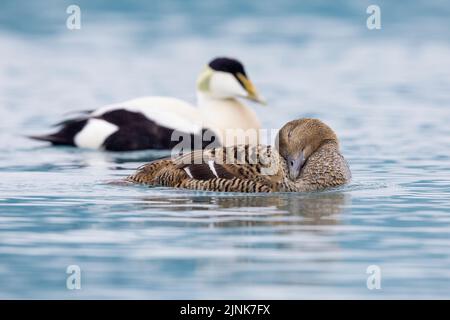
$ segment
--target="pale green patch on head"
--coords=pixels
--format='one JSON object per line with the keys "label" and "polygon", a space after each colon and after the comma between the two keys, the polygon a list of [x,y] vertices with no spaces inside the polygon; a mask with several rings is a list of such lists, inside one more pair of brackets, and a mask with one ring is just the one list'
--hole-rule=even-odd
{"label": "pale green patch on head", "polygon": [[208,65],[200,75],[197,80],[197,88],[199,91],[208,92],[210,89],[210,81],[212,74],[213,76],[213,71]]}

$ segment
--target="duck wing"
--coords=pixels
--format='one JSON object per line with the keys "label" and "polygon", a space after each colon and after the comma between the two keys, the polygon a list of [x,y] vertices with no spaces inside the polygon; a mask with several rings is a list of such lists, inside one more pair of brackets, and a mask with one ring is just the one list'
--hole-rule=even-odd
{"label": "duck wing", "polygon": [[158,160],[140,167],[135,174],[126,179],[131,182],[153,185],[160,185],[172,187],[212,191],[243,192],[264,192],[277,191],[277,186],[283,178],[279,154],[269,146],[240,145],[238,146],[199,150],[171,159]]}
{"label": "duck wing", "polygon": [[[279,157],[277,151],[273,152],[272,147],[263,145],[253,146],[255,145],[239,145],[237,146],[216,148],[203,150],[197,150],[174,159],[173,162],[176,168],[185,170],[192,179],[203,180],[218,178],[230,179],[235,178],[253,179],[270,176],[277,172]],[[268,171],[275,168],[275,172]]]}

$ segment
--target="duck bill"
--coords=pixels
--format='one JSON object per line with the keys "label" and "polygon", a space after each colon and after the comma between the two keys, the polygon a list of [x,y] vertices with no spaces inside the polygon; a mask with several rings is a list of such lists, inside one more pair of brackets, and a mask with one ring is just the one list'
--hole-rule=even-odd
{"label": "duck bill", "polygon": [[288,157],[289,179],[293,180],[293,181],[297,179],[305,162],[305,160],[303,152],[302,152],[296,157]]}
{"label": "duck bill", "polygon": [[248,99],[259,103],[263,105],[266,105],[266,101],[259,95],[255,87],[251,81],[244,75],[240,73],[237,73],[237,76],[243,85],[243,86],[247,93],[247,96],[243,96]]}

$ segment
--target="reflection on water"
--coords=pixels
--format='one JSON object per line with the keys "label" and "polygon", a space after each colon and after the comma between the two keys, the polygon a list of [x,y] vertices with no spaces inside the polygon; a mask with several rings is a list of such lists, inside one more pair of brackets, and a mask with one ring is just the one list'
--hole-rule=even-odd
{"label": "reflection on water", "polygon": [[185,212],[189,212],[189,217],[208,220],[210,226],[225,227],[274,225],[281,226],[295,224],[318,225],[337,224],[339,220],[339,214],[343,212],[344,208],[351,205],[351,195],[339,192],[321,192],[302,195],[282,194],[267,195],[261,196],[255,195],[245,196],[241,194],[221,196],[214,196],[212,191],[210,196],[200,196],[184,198],[173,198],[149,196],[143,197],[142,210],[166,210],[170,208],[172,218],[185,216]]}
{"label": "reflection on water", "polygon": [[[368,31],[365,24],[366,1],[274,1],[133,1],[114,5],[109,1],[77,1],[82,10],[82,30],[68,31],[65,26],[65,4],[48,0],[38,2],[5,0],[0,3],[0,144],[0,298],[248,298],[450,298],[450,182],[450,66],[449,5],[439,0],[418,0],[405,5],[394,1],[382,1],[382,30]],[[68,148],[53,148],[25,139],[23,135],[43,132],[65,114],[146,95],[168,95],[195,102],[195,78],[205,62],[217,55],[234,55],[243,60],[255,84],[270,103],[266,108],[251,105],[267,129],[277,128],[295,117],[318,117],[335,128],[354,177],[351,185],[319,193],[255,195],[211,193],[113,183],[132,173],[140,165],[169,154],[158,152],[106,153]],[[66,290],[66,266],[77,263],[83,273],[82,290],[75,292]],[[367,266],[378,265],[382,272],[382,291],[367,290]]]}

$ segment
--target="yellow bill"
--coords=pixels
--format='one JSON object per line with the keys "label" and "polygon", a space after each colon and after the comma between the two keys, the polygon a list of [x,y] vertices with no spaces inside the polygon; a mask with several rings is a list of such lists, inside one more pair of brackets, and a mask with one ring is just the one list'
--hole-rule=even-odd
{"label": "yellow bill", "polygon": [[266,101],[259,95],[255,87],[251,81],[244,75],[241,73],[237,73],[237,76],[239,80],[243,83],[244,87],[248,94],[246,97],[247,98],[254,101],[264,105],[266,105]]}

